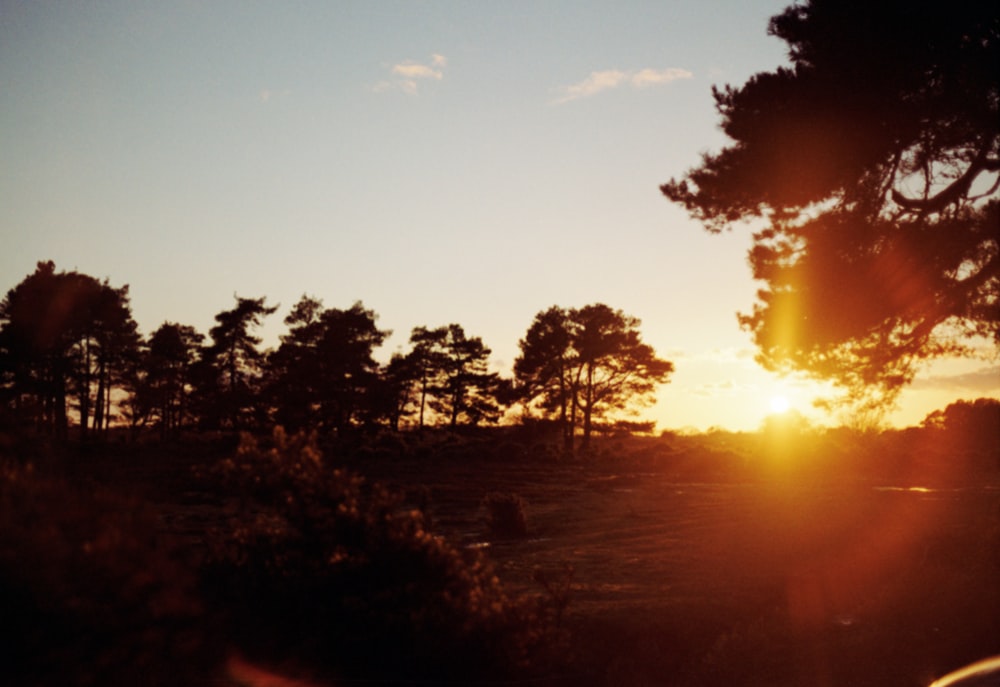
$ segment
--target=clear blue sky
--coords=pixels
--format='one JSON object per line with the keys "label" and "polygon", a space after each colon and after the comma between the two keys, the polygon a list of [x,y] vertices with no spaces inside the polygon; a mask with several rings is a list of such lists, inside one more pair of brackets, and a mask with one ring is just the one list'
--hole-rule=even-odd
{"label": "clear blue sky", "polygon": [[[710,99],[712,84],[741,84],[750,75],[785,62],[784,44],[766,35],[767,21],[787,0],[634,2],[36,2],[1,1],[0,10],[0,290],[14,286],[43,259],[130,287],[134,313],[144,334],[168,319],[208,331],[215,313],[232,306],[234,293],[282,305],[263,333],[271,346],[284,329],[281,319],[304,292],[340,308],[361,299],[395,335],[381,355],[405,345],[411,327],[458,323],[493,349],[496,368],[507,373],[534,314],[548,307],[604,302],[642,319],[645,339],[678,367],[651,415],[661,426],[756,428],[776,394],[806,412],[816,387],[777,380],[755,367],[748,336],[738,328],[734,312],[750,310],[755,290],[745,259],[748,231],[710,237],[659,194],[657,187],[724,143]],[[907,393],[896,423],[910,424],[951,399],[1000,392],[998,376],[966,365],[941,368]]]}

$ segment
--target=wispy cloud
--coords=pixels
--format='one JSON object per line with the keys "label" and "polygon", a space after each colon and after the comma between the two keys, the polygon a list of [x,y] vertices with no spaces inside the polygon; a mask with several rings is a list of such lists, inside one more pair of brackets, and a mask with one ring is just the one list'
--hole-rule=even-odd
{"label": "wispy cloud", "polygon": [[734,380],[725,380],[725,381],[706,383],[697,386],[692,389],[691,393],[696,396],[709,398],[722,396],[729,397],[736,396],[741,389],[745,387],[736,383]]}
{"label": "wispy cloud", "polygon": [[676,80],[693,78],[693,74],[688,70],[677,68],[656,69],[645,68],[635,71],[607,70],[595,71],[578,83],[558,88],[559,94],[552,104],[561,104],[582,98],[593,96],[604,91],[614,89],[627,84],[636,90],[665,84]]}
{"label": "wispy cloud", "polygon": [[407,60],[393,65],[389,68],[390,78],[377,83],[371,88],[376,92],[382,92],[396,90],[412,95],[417,95],[421,81],[432,80],[441,81],[444,76],[444,69],[447,65],[447,58],[440,54],[431,54],[429,62],[419,62],[411,60]]}
{"label": "wispy cloud", "polygon": [[996,394],[1000,389],[1000,367],[993,366],[962,374],[950,375],[937,375],[916,378],[912,385],[912,389],[925,390],[942,390],[954,392],[964,392],[991,393]]}
{"label": "wispy cloud", "polygon": [[290,91],[284,90],[277,91],[273,89],[264,88],[259,91],[259,101],[265,104],[275,99],[284,97],[289,95]]}

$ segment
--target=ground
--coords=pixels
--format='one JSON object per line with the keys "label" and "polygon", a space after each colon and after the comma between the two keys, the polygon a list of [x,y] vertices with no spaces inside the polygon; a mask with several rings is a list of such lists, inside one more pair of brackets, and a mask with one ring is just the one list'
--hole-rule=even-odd
{"label": "ground", "polygon": [[[929,454],[906,460],[882,450],[866,458],[893,469],[831,472],[832,452],[812,447],[815,470],[801,467],[802,453],[775,450],[760,436],[604,439],[592,454],[566,458],[543,442],[494,438],[447,438],[418,448],[385,442],[362,454],[341,455],[332,447],[327,457],[403,495],[402,508],[423,508],[435,535],[485,555],[510,595],[542,595],[565,603],[556,619],[567,644],[561,657],[529,675],[527,685],[879,685],[920,687],[950,670],[1000,650],[1000,474],[988,459],[972,458],[974,469],[942,470]],[[235,448],[233,440],[222,438],[213,443],[113,447],[36,456],[40,471],[57,471],[80,483],[105,483],[153,506],[160,527],[196,555],[208,531],[231,515],[235,505],[205,477],[207,467]],[[490,531],[484,501],[489,493],[515,494],[522,499],[528,535],[504,538]],[[853,454],[845,465],[863,462]]]}

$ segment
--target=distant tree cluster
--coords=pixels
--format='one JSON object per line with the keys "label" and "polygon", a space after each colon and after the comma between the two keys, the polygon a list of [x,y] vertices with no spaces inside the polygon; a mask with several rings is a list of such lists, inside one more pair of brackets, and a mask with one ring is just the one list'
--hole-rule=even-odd
{"label": "distant tree cluster", "polygon": [[157,431],[164,440],[190,430],[260,430],[276,424],[294,430],[308,428],[339,437],[359,429],[443,426],[452,428],[499,422],[508,409],[520,405],[526,415],[556,419],[571,450],[579,430],[585,448],[599,419],[610,420],[651,399],[657,385],[667,382],[674,367],[640,339],[638,320],[600,303],[579,309],[552,308],[538,315],[524,338],[512,380],[489,369],[490,348],[458,324],[412,329],[408,351],[394,354],[385,365],[373,355],[392,332],[378,328],[376,313],[357,303],[347,309],[326,308],[320,300],[304,295],[284,320],[287,330],[276,349],[264,350],[257,329],[278,309],[263,298],[236,297],[233,308],[219,312],[207,338],[190,326],[166,321],[146,338],[141,335],[131,313],[128,287],[115,288],[79,272],[60,271],[48,260],[7,293],[0,305],[0,407],[10,422],[59,438],[66,438],[74,425],[82,438],[104,436],[112,424]]}

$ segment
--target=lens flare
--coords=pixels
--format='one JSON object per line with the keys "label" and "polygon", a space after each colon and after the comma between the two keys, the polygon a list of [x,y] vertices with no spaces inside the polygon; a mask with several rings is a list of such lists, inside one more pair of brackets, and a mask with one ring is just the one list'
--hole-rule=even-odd
{"label": "lens flare", "polygon": [[786,396],[773,396],[770,400],[770,408],[773,413],[783,413],[789,410],[790,406],[790,403]]}

